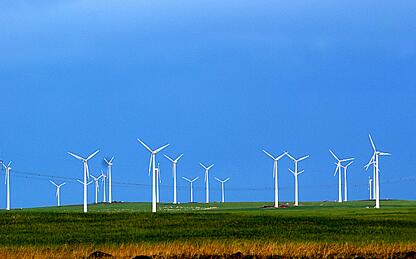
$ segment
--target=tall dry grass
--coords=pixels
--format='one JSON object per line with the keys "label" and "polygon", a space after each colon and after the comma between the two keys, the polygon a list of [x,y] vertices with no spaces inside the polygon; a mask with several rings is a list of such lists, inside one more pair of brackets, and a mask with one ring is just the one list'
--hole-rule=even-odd
{"label": "tall dry grass", "polygon": [[0,248],[0,258],[83,258],[98,250],[112,255],[118,258],[130,258],[139,255],[144,255],[153,256],[157,258],[180,257],[213,256],[218,256],[231,255],[239,252],[245,255],[253,255],[260,258],[271,256],[278,256],[294,258],[302,257],[313,258],[350,258],[356,256],[362,256],[368,258],[393,258],[411,251],[416,251],[416,243],[406,244],[370,244],[364,245],[342,244],[297,243],[286,243],[282,244],[270,243],[236,242],[209,242],[204,244],[178,243],[154,244],[131,244],[116,246],[87,246],[83,245],[75,246],[64,246],[52,248],[26,247],[7,247]]}

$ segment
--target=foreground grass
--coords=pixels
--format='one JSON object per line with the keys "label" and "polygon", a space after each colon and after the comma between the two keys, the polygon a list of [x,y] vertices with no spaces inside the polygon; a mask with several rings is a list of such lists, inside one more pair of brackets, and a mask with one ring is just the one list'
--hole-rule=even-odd
{"label": "foreground grass", "polygon": [[408,201],[383,201],[381,210],[371,208],[372,202],[361,201],[342,204],[328,202],[316,203],[307,203],[299,207],[272,209],[261,208],[265,203],[189,204],[174,205],[165,204],[159,205],[160,213],[149,214],[149,203],[103,204],[90,206],[90,213],[84,215],[80,206],[72,206],[57,208],[43,208],[0,212],[0,257],[19,254],[38,255],[42,257],[52,257],[48,253],[54,253],[72,257],[84,256],[97,249],[122,257],[142,254],[168,256],[219,255],[240,252],[253,255],[262,255],[303,256],[359,254],[369,257],[384,257],[397,253],[416,250],[416,202]]}

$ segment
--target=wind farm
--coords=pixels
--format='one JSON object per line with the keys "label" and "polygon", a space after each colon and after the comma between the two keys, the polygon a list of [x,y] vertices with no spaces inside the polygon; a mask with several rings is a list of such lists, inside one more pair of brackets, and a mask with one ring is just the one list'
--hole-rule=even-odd
{"label": "wind farm", "polygon": [[0,175],[5,183],[0,185],[0,258],[135,258],[260,259],[291,258],[416,258],[416,178],[415,169],[416,93],[416,14],[416,2],[378,1],[192,1],[44,1],[0,1],[0,65]]}

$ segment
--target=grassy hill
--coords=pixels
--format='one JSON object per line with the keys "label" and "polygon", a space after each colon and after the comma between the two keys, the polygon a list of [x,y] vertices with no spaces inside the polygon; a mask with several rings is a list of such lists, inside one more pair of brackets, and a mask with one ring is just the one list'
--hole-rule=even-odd
{"label": "grassy hill", "polygon": [[[90,205],[88,214],[82,213],[82,206],[53,207],[6,211],[0,211],[0,254],[26,248],[30,251],[44,251],[45,247],[59,250],[63,247],[69,251],[75,247],[90,250],[103,248],[121,251],[118,247],[141,247],[143,252],[152,247],[163,246],[171,247],[179,245],[193,247],[197,250],[209,245],[217,248],[218,252],[234,246],[233,251],[258,247],[259,252],[251,251],[250,253],[258,254],[266,248],[272,255],[284,246],[303,247],[303,255],[312,246],[322,247],[327,246],[339,249],[352,246],[354,252],[367,247],[367,251],[379,250],[379,246],[391,252],[405,252],[409,250],[416,250],[416,201],[382,201],[380,210],[373,209],[373,202],[363,201],[356,201],[341,204],[330,202],[318,202],[304,203],[300,206],[276,209],[268,207],[269,203],[239,203],[181,204],[177,205],[167,204],[159,204],[159,214],[150,214],[150,203],[121,203]],[[156,252],[160,253],[164,249],[160,248]]]}

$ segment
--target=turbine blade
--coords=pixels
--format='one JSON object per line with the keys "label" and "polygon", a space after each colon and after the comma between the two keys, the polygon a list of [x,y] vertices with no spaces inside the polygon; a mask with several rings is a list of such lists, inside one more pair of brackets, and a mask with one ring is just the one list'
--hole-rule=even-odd
{"label": "turbine blade", "polygon": [[298,175],[302,174],[302,172],[303,174],[305,170],[301,170],[303,171],[298,172]]}
{"label": "turbine blade", "polygon": [[374,151],[376,152],[376,147],[370,134],[369,133],[369,138]]}
{"label": "turbine blade", "polygon": [[193,182],[199,179],[199,177],[197,177],[193,179],[192,182]]}
{"label": "turbine blade", "polygon": [[354,158],[350,158],[346,159],[338,160],[341,162],[345,162],[350,161],[356,159]]}
{"label": "turbine blade", "polygon": [[79,183],[84,184],[82,181],[78,180],[77,180]]}
{"label": "turbine blade", "polygon": [[288,153],[287,154],[287,155],[291,160],[296,161],[296,159]]}
{"label": "turbine blade", "polygon": [[222,182],[221,180],[216,177],[214,177],[217,181]]}
{"label": "turbine blade", "polygon": [[284,153],[277,157],[276,160],[279,160],[288,154],[285,152]]}
{"label": "turbine blade", "polygon": [[380,152],[379,155],[384,156],[391,156],[391,154],[386,152]]}
{"label": "turbine blade", "polygon": [[49,180],[51,183],[57,187],[59,186],[51,180]]}
{"label": "turbine blade", "polygon": [[189,182],[191,182],[191,180],[185,177],[182,177],[183,179]]}
{"label": "turbine blade", "polygon": [[335,171],[334,176],[338,173],[340,168],[340,164],[337,164],[336,170]]}
{"label": "turbine blade", "polygon": [[224,183],[230,180],[230,178],[228,178],[224,180]]}
{"label": "turbine blade", "polygon": [[68,153],[68,154],[79,160],[83,161],[85,159],[73,153],[69,152]]}
{"label": "turbine blade", "polygon": [[274,155],[272,155],[268,152],[265,150],[262,151],[268,156],[274,160],[275,160],[275,157],[272,156]]}
{"label": "turbine blade", "polygon": [[137,138],[138,142],[140,142],[148,151],[152,153],[153,152],[150,148],[150,147],[145,144],[142,140],[138,138],[138,140]]}
{"label": "turbine blade", "polygon": [[109,162],[112,163],[114,159],[114,155],[110,160]]}
{"label": "turbine blade", "polygon": [[290,169],[287,169],[294,175],[296,175],[294,171]]}
{"label": "turbine blade", "polygon": [[297,160],[299,162],[304,160],[310,157],[308,156],[310,155],[307,155]]}
{"label": "turbine blade", "polygon": [[155,150],[154,153],[158,153],[169,146],[171,145],[169,144],[167,144]]}
{"label": "turbine blade", "polygon": [[180,156],[176,158],[175,162],[177,162],[182,158],[184,154],[181,154]]}
{"label": "turbine blade", "polygon": [[90,160],[92,158],[97,154],[99,153],[99,150],[96,151],[89,156],[86,160]]}
{"label": "turbine blade", "polygon": [[206,169],[209,170],[215,165],[213,164]]}
{"label": "turbine blade", "polygon": [[200,163],[200,164],[203,168],[207,170],[207,168],[204,164]]}
{"label": "turbine blade", "polygon": [[340,160],[334,153],[330,148],[329,151],[335,159],[339,161]]}
{"label": "turbine blade", "polygon": [[148,170],[148,174],[150,177],[152,166],[152,162],[153,156],[151,153],[150,158]]}
{"label": "turbine blade", "polygon": [[165,157],[173,163],[175,162],[173,159],[166,155],[164,155]]}

